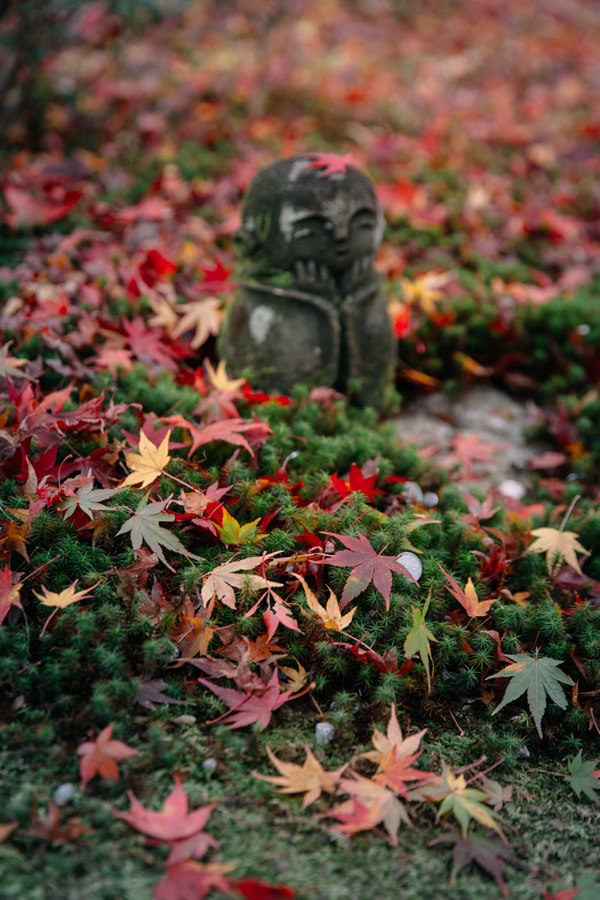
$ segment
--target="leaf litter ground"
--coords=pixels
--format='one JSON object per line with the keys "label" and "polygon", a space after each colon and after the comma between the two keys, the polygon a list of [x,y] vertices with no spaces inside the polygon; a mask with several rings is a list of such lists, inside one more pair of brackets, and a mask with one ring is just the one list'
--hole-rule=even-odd
{"label": "leaf litter ground", "polygon": [[[158,24],[131,22],[100,4],[82,8],[44,61],[41,150],[17,106],[7,133],[21,152],[5,154],[2,194],[2,547],[3,806],[0,851],[7,873],[2,896],[176,898],[186,896],[454,896],[597,896],[591,854],[597,828],[600,528],[596,511],[600,467],[598,377],[597,114],[591,65],[599,23],[586,6],[540,20],[535,4],[496,10],[464,1],[448,14],[307,4],[302,16],[196,3]],[[399,342],[398,388],[407,398],[443,387],[437,415],[450,440],[428,442],[420,455],[327,390],[270,398],[217,365],[213,341],[234,286],[232,241],[242,194],[258,168],[275,156],[317,146],[328,178],[353,159],[372,171],[389,223],[379,261]],[[538,450],[516,457],[521,469],[509,469],[504,429],[481,430],[482,404],[457,432],[469,384],[490,381],[521,396]],[[190,829],[162,831],[147,845],[138,825],[175,819]],[[334,730],[329,744],[316,742],[315,725]],[[496,51],[517,41],[522,51],[512,60]],[[445,855],[427,848],[438,837],[448,842]]]}

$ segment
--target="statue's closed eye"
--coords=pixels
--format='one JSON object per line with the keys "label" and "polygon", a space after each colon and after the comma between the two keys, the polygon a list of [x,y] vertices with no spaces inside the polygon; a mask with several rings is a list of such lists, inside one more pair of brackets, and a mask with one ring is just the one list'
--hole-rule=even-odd
{"label": "statue's closed eye", "polygon": [[314,216],[299,221],[295,226],[293,234],[293,240],[299,240],[305,238],[318,237],[324,233],[330,235],[334,229],[333,223],[324,217]]}

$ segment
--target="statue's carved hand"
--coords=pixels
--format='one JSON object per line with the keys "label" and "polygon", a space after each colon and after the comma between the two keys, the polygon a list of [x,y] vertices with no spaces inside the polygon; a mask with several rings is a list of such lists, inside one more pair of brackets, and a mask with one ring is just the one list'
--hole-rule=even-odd
{"label": "statue's carved hand", "polygon": [[365,255],[355,260],[343,273],[341,279],[340,287],[342,295],[348,294],[355,288],[369,280],[372,274],[374,257],[371,255]]}
{"label": "statue's carved hand", "polygon": [[335,286],[333,278],[328,268],[323,264],[318,263],[312,260],[297,260],[295,264],[295,273],[296,285],[298,289],[321,294],[329,295],[333,294]]}

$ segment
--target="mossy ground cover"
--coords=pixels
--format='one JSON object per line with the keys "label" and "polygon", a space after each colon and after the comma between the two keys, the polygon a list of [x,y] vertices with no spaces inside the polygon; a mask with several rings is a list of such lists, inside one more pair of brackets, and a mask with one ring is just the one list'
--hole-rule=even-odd
{"label": "mossy ground cover", "polygon": [[[2,183],[0,533],[3,621],[0,627],[2,824],[0,897],[135,898],[185,896],[164,842],[149,842],[114,813],[128,810],[126,791],[158,810],[180,776],[192,809],[215,802],[206,830],[221,846],[179,863],[196,880],[228,862],[222,885],[236,896],[275,897],[501,896],[500,853],[507,851],[504,875],[510,896],[532,898],[577,886],[582,900],[598,895],[593,844],[600,817],[591,792],[575,795],[567,766],[597,759],[600,716],[599,312],[597,109],[591,89],[595,20],[578,8],[559,21],[519,2],[497,14],[465,2],[446,8],[320,4],[291,13],[274,5],[266,16],[232,4],[192,4],[157,22],[153,11],[98,8],[69,22],[64,45],[46,58],[37,88],[43,111],[34,151],[26,115],[11,122]],[[399,341],[398,402],[441,385],[457,393],[475,378],[493,382],[530,403],[533,429],[556,443],[523,498],[463,491],[464,462],[442,471],[399,440],[392,425],[326,391],[270,398],[216,368],[215,338],[234,284],[233,234],[242,194],[258,167],[280,154],[324,149],[353,153],[375,178],[389,223],[379,260]],[[347,781],[303,811],[301,796],[284,796],[254,774],[275,775],[266,747],[282,761],[302,764],[308,743],[327,773],[349,764],[373,786],[372,728],[386,729],[394,708],[405,738],[426,728],[416,769],[433,773],[420,796],[418,777],[384,798],[392,810],[405,803],[414,826],[395,830],[383,815],[344,835],[326,815],[350,796]],[[389,592],[375,579],[347,604],[348,626],[316,613],[310,595],[343,597],[351,567],[330,562],[344,546],[337,536],[366,539],[380,557],[418,556],[423,570],[416,584],[394,571]],[[540,708],[523,696],[497,712],[509,680],[498,676],[516,654],[554,660],[568,680]],[[471,788],[482,793],[464,834],[493,840],[492,875],[473,862],[451,881],[451,844],[427,845],[438,836],[458,840],[463,822],[441,805]],[[80,787],[78,748],[112,723],[115,737],[140,753],[120,762],[117,784],[98,776]],[[257,723],[231,731],[222,689],[261,699],[272,676],[290,696],[262,731]],[[538,527],[576,535],[581,570],[531,549]],[[255,559],[228,595],[201,597],[209,575],[225,563]],[[142,431],[153,446],[166,448],[154,477],[121,483],[134,471]],[[466,593],[470,578],[479,602],[492,601],[485,614],[471,616],[448,590],[447,572]],[[407,654],[411,632],[425,615],[420,648]],[[61,608],[72,582],[87,595]],[[316,741],[318,723],[334,727],[329,744]],[[145,513],[155,511],[152,531],[139,532]],[[484,828],[487,814],[509,841]]]}

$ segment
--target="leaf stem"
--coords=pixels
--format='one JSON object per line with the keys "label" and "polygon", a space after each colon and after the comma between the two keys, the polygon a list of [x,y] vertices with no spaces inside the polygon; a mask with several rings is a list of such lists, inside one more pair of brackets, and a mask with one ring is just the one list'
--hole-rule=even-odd
{"label": "leaf stem", "polygon": [[577,494],[573,499],[570,504],[564,516],[559,529],[560,532],[563,532],[572,511],[575,505],[580,498],[581,495]]}

